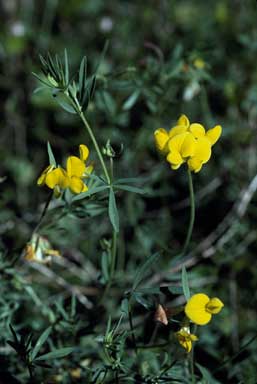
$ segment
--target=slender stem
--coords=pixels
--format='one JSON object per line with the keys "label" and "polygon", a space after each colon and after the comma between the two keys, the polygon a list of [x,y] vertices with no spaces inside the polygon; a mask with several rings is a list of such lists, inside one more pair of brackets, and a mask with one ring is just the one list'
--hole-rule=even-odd
{"label": "slender stem", "polygon": [[53,195],[53,193],[52,191],[49,195],[49,196],[45,204],[44,208],[42,212],[39,220],[36,226],[33,230],[31,236],[32,237],[34,233],[36,233],[40,227],[45,217],[49,206]]}
{"label": "slender stem", "polygon": [[188,248],[191,238],[194,224],[195,216],[195,201],[194,196],[193,183],[191,171],[190,172],[189,167],[187,171],[188,177],[188,181],[190,196],[190,220],[187,233],[186,239],[183,247],[182,254],[184,256]]}
{"label": "slender stem", "polygon": [[117,232],[113,230],[112,251],[111,249],[111,258],[110,273],[108,282],[106,286],[105,287],[100,303],[104,302],[105,299],[107,294],[109,291],[112,285],[115,268],[116,264],[117,246]]}
{"label": "slender stem", "polygon": [[159,328],[159,324],[156,322],[154,329],[149,342],[148,344],[151,345],[155,344],[154,343],[154,339],[155,341]]}
{"label": "slender stem", "polygon": [[102,154],[95,137],[93,132],[83,113],[84,112],[79,112],[79,115],[85,126],[91,139],[93,143],[99,159],[103,170],[108,184],[111,184],[111,180],[107,169],[103,158]]}
{"label": "slender stem", "polygon": [[[96,139],[93,132],[82,111],[78,111],[78,113],[85,126],[92,141],[94,145],[96,151],[103,170],[106,180],[109,185],[111,185],[113,178],[113,161],[112,157],[110,160],[111,170],[111,176],[109,173],[105,164],[103,157]],[[110,277],[107,285],[103,294],[102,299],[105,297],[111,286],[115,269],[117,252],[117,234],[114,229],[113,232],[112,249],[111,256]]]}
{"label": "slender stem", "polygon": [[190,365],[191,379],[191,383],[194,384],[196,383],[195,379],[194,368],[194,351],[193,346],[190,354]]}
{"label": "slender stem", "polygon": [[131,306],[129,300],[128,303],[128,311],[129,323],[131,331],[131,334],[133,342],[133,346],[135,350],[135,351],[137,355],[137,347],[135,335],[134,330],[132,315],[131,310]]}
{"label": "slender stem", "polygon": [[[196,383],[194,371],[194,343],[192,343],[192,349],[190,355],[190,364],[191,380],[192,384],[195,384]],[[195,324],[193,328],[193,334],[196,334],[197,330],[197,325]]]}

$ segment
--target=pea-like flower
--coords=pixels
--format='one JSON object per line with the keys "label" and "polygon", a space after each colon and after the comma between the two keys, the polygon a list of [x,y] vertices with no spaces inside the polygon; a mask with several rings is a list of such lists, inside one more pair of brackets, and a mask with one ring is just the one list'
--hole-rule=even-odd
{"label": "pea-like flower", "polygon": [[196,173],[200,171],[202,167],[211,157],[211,148],[217,141],[221,135],[222,129],[220,125],[218,125],[206,132],[204,127],[198,123],[194,123],[190,124],[190,122],[186,115],[182,115],[178,120],[176,125],[168,132],[163,128],[157,129],[154,134],[157,149],[164,155],[166,155],[166,159],[170,164],[172,169],[178,169],[182,164],[186,162],[190,170]]}
{"label": "pea-like flower", "polygon": [[54,249],[52,249],[52,247],[50,243],[46,237],[40,236],[38,234],[34,234],[32,237],[31,241],[26,245],[24,252],[24,258],[26,261],[47,264],[51,262],[53,257],[59,257],[61,256],[59,251]]}
{"label": "pea-like flower", "polygon": [[80,157],[72,156],[68,157],[66,166],[67,170],[67,174],[69,182],[69,188],[73,193],[78,194],[87,191],[88,189],[87,185],[82,181],[89,176],[93,170],[93,165],[86,166],[85,162],[88,158],[89,154],[89,150],[87,146],[81,144],[79,147]]}
{"label": "pea-like flower", "polygon": [[190,333],[190,328],[185,326],[184,325],[177,333],[176,331],[176,336],[180,344],[186,351],[188,353],[191,351],[193,342],[198,340],[198,337],[195,335]]}
{"label": "pea-like flower", "polygon": [[199,293],[192,296],[188,301],[185,307],[185,312],[187,317],[194,323],[198,325],[204,325],[208,323],[211,319],[213,314],[218,314],[221,310],[224,305],[220,299],[216,298],[210,298],[205,294]]}
{"label": "pea-like flower", "polygon": [[42,185],[47,185],[49,188],[54,190],[55,196],[59,196],[62,190],[69,188],[72,193],[77,194],[84,192],[88,190],[88,188],[84,181],[92,173],[93,169],[93,165],[86,166],[86,161],[89,155],[89,148],[85,145],[81,144],[79,147],[80,157],[74,156],[68,157],[66,165],[66,170],[61,167],[54,167],[53,165],[49,165],[42,173],[38,179],[37,183],[40,187]]}

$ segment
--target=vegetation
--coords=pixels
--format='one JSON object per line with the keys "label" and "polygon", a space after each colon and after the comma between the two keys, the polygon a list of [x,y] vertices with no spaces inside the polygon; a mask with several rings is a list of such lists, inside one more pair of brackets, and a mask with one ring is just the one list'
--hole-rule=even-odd
{"label": "vegetation", "polygon": [[0,277],[0,381],[6,383],[247,383],[252,384],[257,381],[256,285],[257,281],[256,261],[257,118],[256,20],[257,5],[255,1],[220,0],[212,3],[203,0],[157,1],[45,0],[34,2],[9,0],[0,4],[3,21],[0,27],[1,148]]}

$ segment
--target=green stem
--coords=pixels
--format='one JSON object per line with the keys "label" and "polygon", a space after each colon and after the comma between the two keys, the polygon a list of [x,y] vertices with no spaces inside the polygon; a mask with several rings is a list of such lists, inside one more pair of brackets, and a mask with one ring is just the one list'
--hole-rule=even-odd
{"label": "green stem", "polygon": [[[194,371],[194,343],[192,343],[192,349],[190,355],[190,364],[191,380],[192,384],[195,384],[196,382]],[[195,335],[197,331],[197,326],[198,325],[194,324],[193,331],[192,333]]]}
{"label": "green stem", "polygon": [[132,315],[131,310],[131,306],[129,300],[128,301],[128,312],[129,322],[131,333],[133,344],[134,349],[137,355],[137,346],[134,330]]}
{"label": "green stem", "polygon": [[184,256],[188,248],[191,238],[194,224],[195,218],[195,201],[194,196],[193,183],[191,171],[190,172],[189,167],[187,171],[188,177],[188,181],[190,196],[190,220],[186,238],[183,248],[182,253]]}
{"label": "green stem", "polygon": [[36,226],[32,232],[31,237],[37,232],[41,225],[45,217],[49,206],[53,195],[53,190],[49,195],[49,196],[46,202],[43,210],[39,220]]}
{"label": "green stem", "polygon": [[111,184],[111,180],[107,169],[101,152],[95,137],[93,132],[83,113],[84,112],[79,112],[79,115],[85,126],[91,139],[93,143],[99,159],[104,173],[108,184]]}
{"label": "green stem", "polygon": [[193,346],[190,354],[190,365],[191,379],[191,383],[194,384],[196,383],[195,379],[194,368],[194,349]]}
{"label": "green stem", "polygon": [[[113,161],[111,158],[111,176],[109,173],[106,166],[101,152],[96,139],[93,132],[82,111],[78,112],[78,113],[87,130],[90,137],[94,145],[96,151],[103,170],[107,182],[110,186],[112,184],[113,176]],[[110,278],[103,294],[102,299],[105,297],[111,286],[115,269],[116,262],[117,248],[117,234],[114,229],[113,234],[112,248],[111,257]]]}
{"label": "green stem", "polygon": [[110,274],[109,279],[102,296],[100,303],[103,303],[106,297],[106,296],[110,289],[112,285],[115,268],[116,264],[117,246],[117,233],[114,229],[113,231],[112,248],[111,253],[111,257]]}

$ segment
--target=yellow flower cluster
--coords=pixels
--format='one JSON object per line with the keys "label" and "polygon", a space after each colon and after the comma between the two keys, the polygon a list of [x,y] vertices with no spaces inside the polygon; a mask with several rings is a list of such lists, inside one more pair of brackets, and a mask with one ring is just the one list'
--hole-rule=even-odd
{"label": "yellow flower cluster", "polygon": [[[221,310],[224,305],[220,299],[216,298],[210,298],[205,294],[199,293],[192,296],[188,301],[184,309],[186,315],[189,320],[198,325],[204,325],[208,323],[211,319],[213,314],[218,314]],[[190,329],[189,324],[187,326],[183,326],[176,334],[178,341],[183,348],[189,353],[192,348],[192,343],[198,339],[196,335],[190,333]]]}
{"label": "yellow flower cluster", "polygon": [[46,185],[51,189],[53,189],[56,196],[59,196],[62,189],[63,190],[69,188],[72,193],[77,194],[84,192],[88,190],[88,188],[84,181],[93,171],[93,165],[86,166],[86,161],[89,155],[89,150],[86,145],[80,144],[79,149],[80,157],[74,156],[68,157],[66,165],[66,169],[59,167],[54,167],[53,165],[49,165],[42,173],[38,179],[37,183],[39,186]]}
{"label": "yellow flower cluster", "polygon": [[194,123],[190,124],[190,122],[186,115],[181,115],[175,126],[171,128],[169,132],[162,128],[157,129],[154,134],[156,146],[159,151],[166,156],[166,160],[170,163],[172,169],[176,170],[184,163],[186,162],[190,170],[196,173],[200,171],[202,167],[211,157],[212,146],[216,143],[222,133],[222,129],[220,125],[217,125],[206,132],[204,126],[198,123]]}

